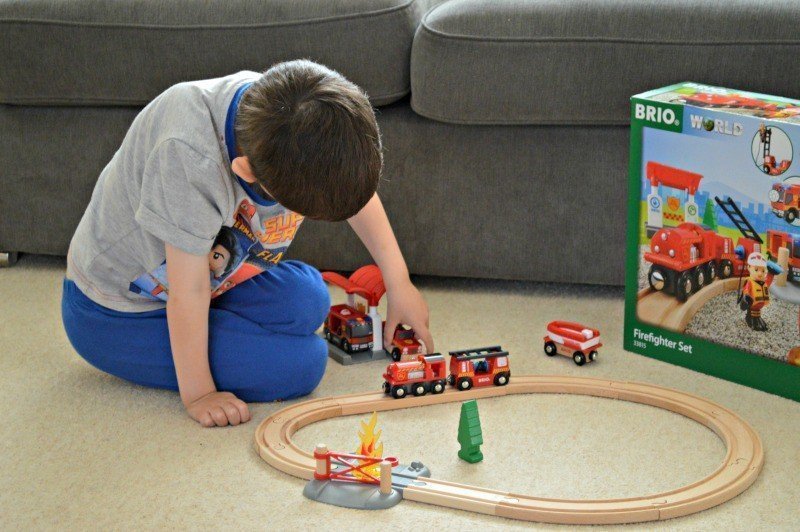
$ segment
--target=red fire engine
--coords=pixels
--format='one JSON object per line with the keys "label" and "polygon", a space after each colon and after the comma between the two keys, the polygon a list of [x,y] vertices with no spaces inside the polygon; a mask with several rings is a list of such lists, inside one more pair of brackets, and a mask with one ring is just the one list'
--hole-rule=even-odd
{"label": "red fire engine", "polygon": [[416,361],[395,362],[389,365],[383,375],[384,379],[383,389],[385,393],[389,394],[396,399],[405,397],[409,392],[416,396],[423,396],[429,391],[434,394],[442,393],[446,386],[446,364],[443,355],[436,353],[429,355],[419,355]]}
{"label": "red fire engine", "polygon": [[693,223],[684,223],[674,228],[664,228],[656,232],[651,239],[649,252],[644,255],[645,260],[651,263],[647,279],[652,290],[662,290],[669,294],[674,294],[678,300],[685,301],[690,295],[712,282],[718,277],[723,278],[742,274],[746,266],[742,256],[746,258],[753,251],[760,250],[761,238],[732,199],[728,197],[725,201],[715,198],[717,203],[736,226],[742,234],[737,243],[740,252],[738,256],[731,238],[722,236],[702,225]]}
{"label": "red fire engine", "polygon": [[549,357],[558,354],[572,358],[577,366],[582,366],[588,361],[596,361],[598,350],[602,345],[599,330],[576,323],[563,321],[552,321],[547,326],[548,334],[544,336],[544,351]]}
{"label": "red fire engine", "polygon": [[396,329],[392,340],[390,353],[392,360],[399,361],[404,358],[416,358],[417,355],[422,353],[422,344],[416,339],[414,330],[399,324]]}
{"label": "red fire engine", "polygon": [[450,352],[449,375],[443,356],[437,353],[430,355],[418,355],[417,360],[389,363],[384,376],[383,391],[395,398],[401,398],[411,393],[416,396],[422,396],[429,392],[436,394],[443,392],[447,383],[459,390],[467,390],[471,388],[491,385],[502,386],[508,384],[510,379],[509,354],[499,346],[494,346]]}
{"label": "red fire engine", "polygon": [[480,387],[492,385],[502,386],[508,384],[510,377],[510,370],[508,360],[509,353],[498,346],[486,347],[450,352],[450,374],[447,381],[460,390],[467,390],[473,387]]}
{"label": "red fire engine", "polygon": [[785,159],[778,163],[775,156],[771,154],[771,144],[772,128],[762,123],[759,128],[760,145],[760,149],[762,157],[762,168],[765,173],[775,176],[784,173],[789,167],[792,161]]}
{"label": "red fire engine", "polygon": [[797,220],[800,213],[800,184],[775,183],[769,193],[769,198],[773,212],[777,216],[784,219],[788,223],[792,224]]}
{"label": "red fire engine", "polygon": [[373,328],[372,319],[367,315],[346,304],[339,304],[331,307],[323,329],[326,340],[337,345],[344,351],[348,353],[365,350],[373,348]]}

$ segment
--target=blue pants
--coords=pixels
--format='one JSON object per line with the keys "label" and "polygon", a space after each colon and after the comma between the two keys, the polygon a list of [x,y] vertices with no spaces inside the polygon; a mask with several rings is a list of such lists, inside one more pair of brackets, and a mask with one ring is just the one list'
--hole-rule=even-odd
{"label": "blue pants", "polygon": [[[209,317],[209,358],[212,375],[219,391],[230,391],[246,402],[261,402],[292,398],[308,394],[317,386],[323,376],[327,359],[327,345],[314,333],[324,320],[330,305],[329,295],[318,271],[300,262],[284,261],[271,269],[254,277],[212,300]],[[170,345],[165,309],[138,313],[119,312],[99,305],[83,294],[72,280],[65,279],[63,284],[62,317],[67,336],[75,349],[87,362],[104,372],[144,386],[177,390],[177,380]]]}

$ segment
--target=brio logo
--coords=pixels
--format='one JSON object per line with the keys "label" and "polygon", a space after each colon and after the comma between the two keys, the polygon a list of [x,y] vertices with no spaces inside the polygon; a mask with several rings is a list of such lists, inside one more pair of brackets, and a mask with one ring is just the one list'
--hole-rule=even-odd
{"label": "brio logo", "polygon": [[653,105],[640,103],[636,103],[634,107],[634,118],[642,120],[667,125],[680,125],[680,122],[677,118],[673,109],[669,108],[664,108]]}

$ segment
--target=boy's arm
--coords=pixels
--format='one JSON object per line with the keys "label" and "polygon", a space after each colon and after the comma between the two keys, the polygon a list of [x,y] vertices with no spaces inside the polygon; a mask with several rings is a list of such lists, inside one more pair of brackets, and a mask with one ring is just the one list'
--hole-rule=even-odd
{"label": "boy's arm", "polygon": [[417,335],[424,343],[428,353],[434,352],[434,344],[429,329],[429,317],[428,308],[423,298],[410,281],[408,270],[377,192],[360,212],[347,221],[366,247],[382,272],[388,296],[388,306],[384,342],[390,342],[394,331],[398,323],[403,323],[413,328]]}
{"label": "boy's arm", "polygon": [[250,419],[247,405],[230,393],[217,391],[210,369],[208,353],[208,323],[211,291],[208,258],[187,253],[169,244],[165,244],[166,248],[167,276],[169,287],[169,296],[167,302],[167,316],[171,346],[181,398],[190,416],[205,426],[237,425]]}

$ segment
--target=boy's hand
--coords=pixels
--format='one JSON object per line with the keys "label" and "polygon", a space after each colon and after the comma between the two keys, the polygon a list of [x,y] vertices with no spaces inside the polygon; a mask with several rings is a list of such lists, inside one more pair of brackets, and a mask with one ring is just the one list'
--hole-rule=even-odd
{"label": "boy's hand", "polygon": [[424,344],[426,353],[434,353],[434,343],[429,328],[429,313],[428,306],[419,292],[409,280],[401,285],[387,289],[388,303],[386,323],[384,333],[384,346],[389,348],[396,328],[399,323],[410,326],[414,331],[418,339]]}
{"label": "boy's hand", "polygon": [[246,403],[240,400],[233,394],[229,392],[212,392],[197,399],[186,405],[189,416],[205,427],[236,425],[250,421],[250,414]]}

